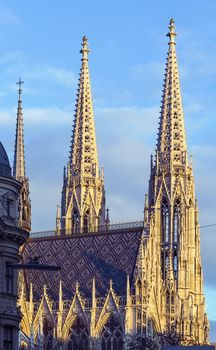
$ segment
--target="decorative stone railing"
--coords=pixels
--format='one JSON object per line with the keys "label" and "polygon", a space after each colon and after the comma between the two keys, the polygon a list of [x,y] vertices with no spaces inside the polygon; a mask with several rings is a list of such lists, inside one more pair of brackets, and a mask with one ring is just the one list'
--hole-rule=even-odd
{"label": "decorative stone railing", "polygon": [[91,227],[85,227],[74,230],[62,230],[62,229],[58,231],[56,230],[51,230],[35,232],[31,232],[30,234],[30,238],[42,238],[61,237],[71,235],[75,236],[93,234],[104,233],[116,231],[121,230],[126,230],[139,228],[143,227],[143,221],[139,220],[139,221],[128,222],[124,223],[108,224],[97,227],[99,228]]}

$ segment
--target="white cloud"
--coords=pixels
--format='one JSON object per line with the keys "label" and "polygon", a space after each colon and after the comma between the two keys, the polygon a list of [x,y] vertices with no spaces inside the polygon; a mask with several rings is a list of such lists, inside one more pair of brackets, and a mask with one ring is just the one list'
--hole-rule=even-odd
{"label": "white cloud", "polygon": [[76,77],[72,71],[71,70],[60,67],[54,67],[47,64],[38,64],[36,65],[30,69],[27,67],[23,70],[23,74],[27,80],[45,80],[51,82],[55,82],[68,86],[73,86],[77,81]]}
{"label": "white cloud", "polygon": [[[57,124],[62,124],[62,125],[70,123],[72,126],[72,119],[73,111],[66,109],[61,108],[54,106],[44,108],[40,107],[24,108],[24,123],[26,126],[34,124],[39,124],[43,123],[52,125],[52,127]],[[15,126],[15,118],[17,111],[17,106],[9,109],[4,110],[0,110],[0,122],[1,126],[7,125],[11,125],[11,124]]]}
{"label": "white cloud", "polygon": [[117,133],[123,137],[129,133],[132,139],[137,138],[137,132],[138,134],[142,133],[142,136],[147,134],[151,134],[155,129],[159,115],[159,111],[157,107],[142,108],[135,106],[127,106],[129,107],[111,108],[96,108],[95,112],[97,120],[97,126],[101,127],[100,126],[100,119],[103,119],[103,123],[104,129],[112,125],[112,129],[111,133]]}
{"label": "white cloud", "polygon": [[[16,76],[18,71],[26,82],[36,81],[45,82],[49,83],[53,82],[67,86],[72,86],[77,83],[77,78],[73,71],[69,69],[64,68],[60,66],[54,66],[49,63],[45,62],[35,61],[31,58],[27,52],[21,51],[9,51],[0,54],[0,64],[2,65],[1,70],[6,72],[11,75]],[[11,87],[10,83],[7,87]],[[15,88],[17,86],[14,84]],[[14,90],[14,86],[12,89]]]}
{"label": "white cloud", "polygon": [[19,24],[20,22],[20,18],[19,20],[18,16],[13,13],[8,9],[6,9],[0,8],[0,23],[5,24],[3,23]]}
{"label": "white cloud", "polygon": [[19,64],[27,58],[27,54],[23,51],[8,51],[6,52],[1,52],[0,55],[0,64],[7,64],[7,65],[12,63],[13,64],[17,63]]}

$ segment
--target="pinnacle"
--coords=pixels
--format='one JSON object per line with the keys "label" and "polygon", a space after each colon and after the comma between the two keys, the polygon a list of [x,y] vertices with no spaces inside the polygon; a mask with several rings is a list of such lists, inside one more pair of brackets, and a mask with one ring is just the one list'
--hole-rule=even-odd
{"label": "pinnacle", "polygon": [[157,147],[159,154],[159,161],[164,164],[177,165],[185,164],[186,160],[186,150],[187,152],[184,125],[184,119],[181,98],[180,86],[175,46],[175,35],[176,37],[174,21],[172,18],[170,21],[168,37],[170,38],[169,45],[169,49],[166,64],[162,100]]}
{"label": "pinnacle", "polygon": [[169,44],[175,44],[175,37],[177,34],[175,32],[175,23],[173,18],[170,19],[169,28],[168,26],[169,30],[169,33],[167,35],[170,39]]}
{"label": "pinnacle", "polygon": [[82,53],[82,58],[84,59],[88,59],[88,55],[89,51],[88,46],[88,40],[86,36],[83,36],[82,43],[82,50],[81,48],[80,53]]}
{"label": "pinnacle", "polygon": [[94,116],[91,88],[88,64],[88,55],[89,51],[87,38],[84,36],[82,40],[82,47],[80,51],[82,55],[78,86],[76,97],[74,120],[72,130],[72,134],[69,157],[68,168],[66,178],[64,178],[62,196],[62,209],[61,224],[63,228],[74,233],[83,228],[87,232],[92,227],[96,228],[99,223],[105,223],[105,219],[104,180],[99,171]]}
{"label": "pinnacle", "polygon": [[88,46],[88,42],[86,36],[84,36],[82,42],[82,47],[81,52],[83,56],[79,79],[78,89],[77,94],[77,102],[75,108],[75,116],[73,126],[73,132],[71,149],[70,156],[70,164],[73,176],[79,175],[90,176],[94,176],[94,169],[96,169],[96,175],[98,172],[98,161],[96,143],[96,139],[94,123],[94,119],[93,106],[91,92],[89,72],[88,67],[88,60],[87,56],[89,51]]}
{"label": "pinnacle", "polygon": [[22,91],[21,87],[24,82],[19,77],[19,81],[15,84],[19,85],[18,94],[18,101],[17,114],[16,135],[15,144],[14,161],[13,174],[15,178],[19,180],[25,178],[25,165],[24,144],[24,138],[23,123],[22,102],[21,97]]}

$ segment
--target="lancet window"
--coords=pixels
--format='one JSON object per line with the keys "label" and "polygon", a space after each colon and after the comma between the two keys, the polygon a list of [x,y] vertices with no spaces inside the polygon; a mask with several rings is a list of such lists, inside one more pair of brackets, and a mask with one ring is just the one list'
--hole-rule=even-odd
{"label": "lancet window", "polygon": [[90,215],[89,208],[85,213],[84,215],[84,219],[83,224],[84,232],[88,232],[89,230],[89,219]]}
{"label": "lancet window", "polygon": [[79,229],[79,215],[76,209],[74,209],[72,215],[72,228],[74,233],[78,233]]}
{"label": "lancet window", "polygon": [[175,251],[175,254],[173,260],[173,267],[174,275],[175,279],[177,279],[178,267],[178,262],[177,251]]}
{"label": "lancet window", "polygon": [[123,350],[123,333],[122,328],[120,324],[114,317],[115,316],[111,316],[104,326],[103,326],[101,334],[101,350]]}
{"label": "lancet window", "polygon": [[161,263],[162,277],[165,281],[169,267],[169,262],[168,251],[167,251],[166,247],[162,247],[161,256]]}
{"label": "lancet window", "polygon": [[179,239],[180,223],[180,219],[181,207],[180,209],[181,202],[179,197],[175,202],[174,206],[173,223],[173,242],[176,243],[177,243]]}
{"label": "lancet window", "polygon": [[166,200],[167,199],[163,199],[161,205],[161,239],[162,243],[169,242],[169,209],[168,204]]}
{"label": "lancet window", "polygon": [[68,343],[68,350],[88,350],[90,349],[89,340],[89,333],[87,327],[84,323],[80,318],[77,318],[74,323],[71,329],[70,339]]}

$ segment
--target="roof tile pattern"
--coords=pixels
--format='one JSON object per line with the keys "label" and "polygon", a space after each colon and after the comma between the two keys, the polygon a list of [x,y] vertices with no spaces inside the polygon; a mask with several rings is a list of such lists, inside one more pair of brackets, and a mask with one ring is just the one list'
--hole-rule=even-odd
{"label": "roof tile pattern", "polygon": [[85,297],[91,297],[92,279],[95,276],[97,295],[103,296],[107,291],[109,284],[109,280],[112,279],[114,284],[114,289],[118,295],[125,295],[127,273],[132,277],[136,261],[142,230],[142,228],[127,230],[123,230],[113,233],[82,236],[71,236],[36,239],[30,239],[25,246],[23,250],[23,258],[25,262],[30,257],[39,256],[40,263],[61,266],[61,270],[56,272],[32,270],[26,270],[25,273],[27,284],[33,283],[34,293],[35,299],[40,298],[45,284],[47,285],[50,294],[54,300],[58,300],[59,288],[59,282],[62,280],[64,298],[71,298],[75,291],[76,282],[78,282],[80,287],[80,293]]}

